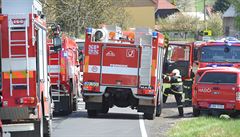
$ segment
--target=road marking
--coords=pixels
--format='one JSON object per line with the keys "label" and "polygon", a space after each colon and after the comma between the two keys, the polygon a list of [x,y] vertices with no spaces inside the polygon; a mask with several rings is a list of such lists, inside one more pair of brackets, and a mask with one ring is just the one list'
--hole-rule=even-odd
{"label": "road marking", "polygon": [[142,137],[148,137],[147,134],[144,122],[142,114],[139,113],[139,121],[141,133]]}

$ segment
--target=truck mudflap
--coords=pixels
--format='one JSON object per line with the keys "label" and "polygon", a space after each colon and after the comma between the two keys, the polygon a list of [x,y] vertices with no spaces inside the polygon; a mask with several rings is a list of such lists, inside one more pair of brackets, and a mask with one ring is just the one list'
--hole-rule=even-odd
{"label": "truck mudflap", "polygon": [[9,124],[3,125],[3,136],[6,137],[11,137],[11,133],[17,132],[28,131],[34,131],[34,123],[22,123],[20,124]]}
{"label": "truck mudflap", "polygon": [[28,107],[9,107],[3,108],[5,107],[1,108],[0,109],[0,118],[3,120],[9,120],[24,119],[28,119],[29,117],[29,111],[30,111]]}

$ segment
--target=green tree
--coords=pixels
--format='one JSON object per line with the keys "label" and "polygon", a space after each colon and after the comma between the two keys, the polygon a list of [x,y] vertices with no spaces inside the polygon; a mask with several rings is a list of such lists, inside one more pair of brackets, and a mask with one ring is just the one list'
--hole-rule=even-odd
{"label": "green tree", "polygon": [[216,13],[212,14],[211,18],[205,22],[207,22],[207,28],[212,31],[212,35],[216,37],[224,35],[223,34],[223,26],[222,13],[218,12],[220,13]]}
{"label": "green tree", "polygon": [[218,12],[224,13],[222,12],[224,12],[229,8],[230,4],[229,0],[217,0],[213,6],[213,11]]}
{"label": "green tree", "polygon": [[127,0],[116,1],[114,0],[42,0],[44,3],[44,9],[47,14],[46,13],[48,21],[49,22],[55,22],[61,25],[62,29],[70,35],[73,36],[79,37],[80,34],[83,33],[86,27],[98,27],[102,24],[106,24],[117,25],[122,27],[126,27],[128,22],[126,17],[128,16],[126,11],[125,10],[123,5],[125,5],[127,1]]}

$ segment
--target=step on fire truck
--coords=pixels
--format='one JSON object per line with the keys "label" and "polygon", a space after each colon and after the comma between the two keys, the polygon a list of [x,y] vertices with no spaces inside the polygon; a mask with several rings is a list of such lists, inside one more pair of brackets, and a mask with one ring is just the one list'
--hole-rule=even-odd
{"label": "step on fire truck", "polygon": [[18,0],[2,0],[2,15],[0,15],[1,43],[1,53],[0,57],[1,61],[0,67],[1,75],[1,96],[2,100],[0,108],[0,118],[3,123],[3,132],[7,134],[11,134],[12,137],[47,137],[51,136],[51,120],[52,118],[51,101],[49,90],[50,85],[47,73],[47,66],[46,23],[42,11],[42,7],[40,2],[36,0],[26,0],[22,1]]}
{"label": "step on fire truck", "polygon": [[164,40],[164,36],[158,32],[153,32],[148,29],[137,29],[134,31],[126,32],[122,32],[120,27],[104,26],[103,28],[99,29],[88,28],[86,31],[84,68],[83,81],[83,97],[88,114],[89,117],[95,116],[99,113],[107,113],[109,109],[113,107],[114,105],[118,107],[127,107],[129,106],[133,109],[137,109],[138,112],[143,112],[146,119],[153,119],[161,114],[162,98],[162,92],[160,92],[162,88],[162,68],[163,64],[164,48],[163,44]]}
{"label": "step on fire truck", "polygon": [[[75,41],[71,39],[63,34],[61,36],[61,41],[62,48],[58,51],[54,50],[54,47],[51,39],[48,44],[49,53],[48,60],[48,70],[51,80],[51,92],[54,103],[54,114],[63,115],[69,114],[77,110],[77,101],[81,93],[80,92],[80,69],[78,57],[78,46]],[[55,37],[59,37],[60,33],[60,27],[57,25],[52,25],[52,30],[54,38]]]}

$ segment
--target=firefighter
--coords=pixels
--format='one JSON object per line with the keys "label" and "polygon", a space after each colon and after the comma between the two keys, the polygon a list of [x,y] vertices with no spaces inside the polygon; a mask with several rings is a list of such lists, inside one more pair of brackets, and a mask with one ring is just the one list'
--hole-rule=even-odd
{"label": "firefighter", "polygon": [[174,69],[171,74],[172,75],[166,76],[168,75],[164,75],[164,79],[168,80],[170,82],[171,86],[170,88],[166,88],[164,91],[163,98],[163,102],[164,104],[167,100],[167,98],[169,94],[173,94],[175,97],[177,104],[179,115],[179,116],[183,117],[183,105],[182,101],[183,87],[182,79],[180,73],[181,72],[177,69]]}

